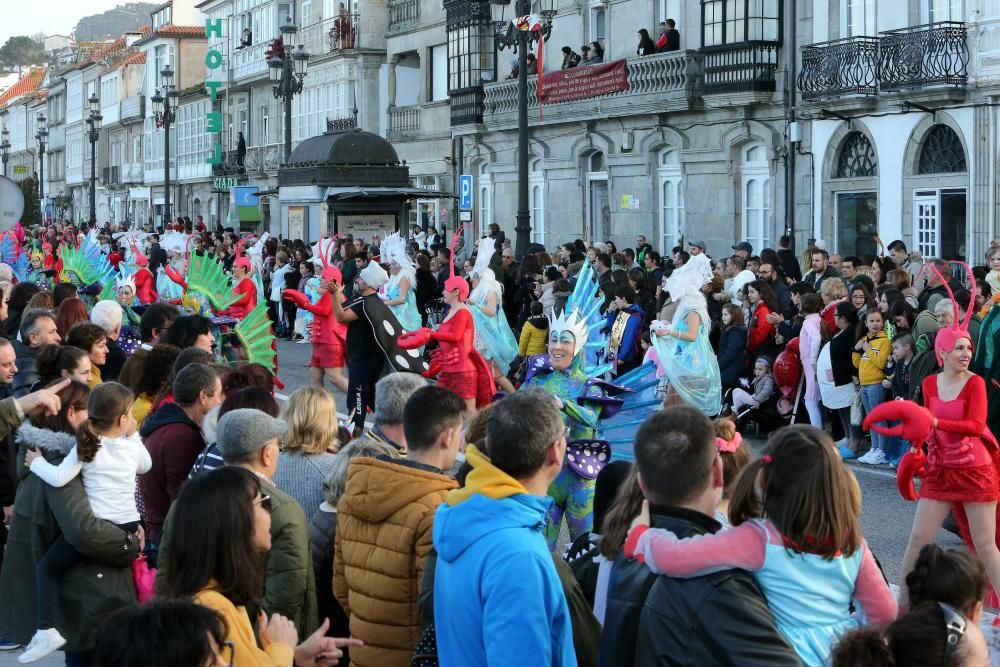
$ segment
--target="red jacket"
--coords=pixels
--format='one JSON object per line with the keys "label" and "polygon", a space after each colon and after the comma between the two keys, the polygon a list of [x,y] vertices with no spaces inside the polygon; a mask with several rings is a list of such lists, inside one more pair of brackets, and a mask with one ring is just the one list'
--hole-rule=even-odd
{"label": "red jacket", "polygon": [[762,300],[756,305],[751,313],[748,331],[747,352],[752,353],[769,340],[773,341],[776,331],[775,326],[767,321],[767,315],[772,312]]}
{"label": "red jacket", "polygon": [[257,306],[257,291],[255,283],[248,276],[239,281],[237,285],[233,288],[234,293],[242,295],[234,304],[227,309],[232,316],[242,320]]}

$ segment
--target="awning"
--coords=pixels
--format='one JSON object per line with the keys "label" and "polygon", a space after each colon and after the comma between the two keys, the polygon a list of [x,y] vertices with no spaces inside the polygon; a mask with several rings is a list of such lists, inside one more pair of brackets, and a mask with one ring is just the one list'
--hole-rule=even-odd
{"label": "awning", "polygon": [[327,187],[325,197],[339,200],[357,198],[371,198],[391,196],[399,196],[409,199],[456,199],[458,195],[448,192],[409,187],[388,187],[378,186],[368,187],[353,186],[349,187]]}

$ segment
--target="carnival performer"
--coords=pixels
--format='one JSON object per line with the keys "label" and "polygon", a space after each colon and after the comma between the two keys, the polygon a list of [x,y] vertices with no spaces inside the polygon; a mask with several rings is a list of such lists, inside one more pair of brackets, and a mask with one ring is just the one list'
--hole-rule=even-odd
{"label": "carnival performer", "polygon": [[48,284],[49,280],[44,267],[44,256],[42,251],[36,250],[32,250],[30,256],[30,266],[27,270],[24,276],[21,277],[23,282],[32,282],[38,284]]}
{"label": "carnival performer", "polygon": [[677,404],[681,402],[696,408],[708,416],[716,416],[721,410],[721,377],[717,359],[709,340],[710,318],[708,314],[706,299],[702,290],[704,274],[701,270],[676,271],[666,282],[673,301],[678,304],[671,322],[656,320],[650,326],[652,348],[649,354],[657,364],[660,377],[665,377],[667,382],[666,404]]}
{"label": "carnival performer", "polygon": [[130,239],[130,243],[133,251],[133,259],[137,268],[133,277],[135,288],[135,295],[141,305],[145,306],[160,300],[156,290],[156,280],[152,273],[148,268],[148,259],[141,251],[135,241]]}
{"label": "carnival performer", "polygon": [[[398,338],[400,347],[410,350],[419,349],[433,339],[441,345],[431,353],[431,365],[425,376],[432,377],[436,376],[438,385],[459,395],[466,402],[466,417],[471,418],[477,409],[489,404],[495,392],[492,372],[484,358],[474,346],[475,328],[473,317],[465,302],[469,295],[469,285],[462,277],[455,275],[453,262],[451,264],[451,275],[444,283],[443,300],[448,307],[448,313],[436,330],[421,328]],[[452,249],[462,230],[461,226],[452,237]]]}
{"label": "carnival performer", "polygon": [[120,275],[114,279],[118,303],[122,308],[123,313],[122,320],[122,327],[138,327],[141,315],[135,311],[133,307],[139,304],[135,296],[135,285],[133,276],[129,275]]}
{"label": "carnival performer", "polygon": [[254,309],[258,302],[258,292],[256,284],[251,277],[252,267],[251,260],[241,254],[243,241],[241,240],[236,247],[236,257],[233,264],[233,277],[237,281],[232,291],[240,296],[224,313],[241,320]]}
{"label": "carnival performer", "polygon": [[[980,313],[982,324],[979,330],[978,341],[974,341],[975,353],[972,366],[973,371],[987,378],[1000,378],[1000,356],[997,345],[1000,341],[1000,242],[994,241],[986,254],[990,268],[985,279],[993,294],[992,298],[987,300]],[[993,432],[1000,433],[1000,391],[989,391],[987,397],[988,403],[987,422]]]}
{"label": "carnival performer", "polygon": [[[960,319],[957,305],[953,324],[939,330],[934,341],[934,352],[943,370],[924,379],[922,385],[923,407],[911,401],[888,401],[874,408],[863,425],[886,435],[900,435],[914,446],[899,463],[897,483],[907,500],[916,498],[912,483],[912,476],[923,474],[918,503],[902,566],[904,578],[911,571],[921,548],[933,541],[950,510],[954,515],[966,544],[981,559],[995,594],[1000,588],[1000,551],[997,544],[997,504],[1000,499],[1000,448],[987,423],[987,393],[984,379],[969,369],[973,354],[973,344],[967,328],[975,302],[971,300],[965,319]],[[957,304],[947,280],[941,279],[953,302]],[[906,587],[900,589],[900,603],[906,605]],[[885,427],[881,422],[898,420],[897,426]],[[925,442],[928,448],[926,458],[921,447]]]}
{"label": "carnival performer", "polygon": [[588,363],[586,351],[589,342],[594,342],[602,349],[606,346],[599,340],[604,322],[599,310],[602,299],[591,267],[587,266],[580,273],[573,293],[562,312],[549,318],[548,353],[530,357],[527,361],[526,379],[523,386],[544,389],[558,399],[568,430],[567,452],[562,469],[547,491],[554,502],[548,513],[545,535],[551,549],[555,549],[564,516],[572,540],[591,529],[596,476],[611,458],[611,448],[608,442],[595,439],[600,421],[622,405],[623,400],[607,394],[619,392],[619,388],[599,380],[611,367],[610,363],[596,367]]}
{"label": "carnival performer", "polygon": [[165,232],[160,239],[160,247],[167,252],[168,260],[163,272],[157,272],[156,288],[161,300],[166,301],[176,301],[183,298],[184,288],[171,278],[166,269],[168,265],[176,274],[184,275],[187,270],[187,263],[185,257],[189,236],[175,232]]}
{"label": "carnival performer", "polygon": [[492,257],[495,253],[495,241],[488,237],[479,240],[478,254],[472,273],[472,289],[467,304],[475,322],[475,347],[489,363],[498,387],[509,393],[514,391],[514,387],[506,377],[511,363],[518,354],[518,343],[501,309],[503,286],[497,281],[493,270],[488,268]]}
{"label": "carnival performer", "polygon": [[330,289],[332,285],[341,286],[342,276],[339,269],[327,261],[327,252],[318,254],[323,266],[320,276],[320,293],[317,299],[310,299],[308,295],[298,290],[287,289],[282,292],[282,298],[294,302],[299,309],[312,315],[309,337],[312,347],[312,355],[310,360],[311,374],[311,383],[315,386],[323,389],[327,380],[339,391],[347,393],[348,387],[348,379],[344,372],[346,365],[346,356],[345,351],[347,327],[344,323],[339,322],[334,314],[333,300],[338,299],[340,304],[345,299],[341,291],[334,292]]}
{"label": "carnival performer", "polygon": [[405,242],[398,232],[386,236],[380,248],[380,260],[382,264],[387,264],[390,277],[388,283],[380,290],[379,295],[394,314],[405,331],[414,331],[421,328],[421,317],[416,305],[415,292],[416,278],[414,262],[406,252]]}

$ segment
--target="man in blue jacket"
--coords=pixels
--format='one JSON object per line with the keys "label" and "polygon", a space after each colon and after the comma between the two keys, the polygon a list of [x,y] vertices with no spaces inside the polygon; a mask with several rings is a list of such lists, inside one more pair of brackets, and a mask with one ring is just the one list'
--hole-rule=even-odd
{"label": "man in blue jacket", "polygon": [[472,467],[464,488],[451,491],[435,515],[432,540],[438,554],[434,587],[434,612],[439,660],[442,667],[527,667],[577,667],[567,603],[544,536],[545,515],[551,503],[546,490],[561,470],[566,447],[566,432],[557,401],[545,391],[524,388],[496,403],[485,427],[488,457],[470,445],[466,457]]}

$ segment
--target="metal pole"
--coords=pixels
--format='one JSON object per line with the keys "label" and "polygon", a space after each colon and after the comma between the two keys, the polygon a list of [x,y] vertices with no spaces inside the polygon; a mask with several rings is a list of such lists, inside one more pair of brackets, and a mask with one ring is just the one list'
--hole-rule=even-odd
{"label": "metal pole", "polygon": [[518,207],[516,215],[516,241],[515,252],[518,259],[522,259],[526,255],[530,240],[531,225],[530,220],[528,168],[528,126],[527,53],[530,44],[527,31],[517,31],[518,47]]}
{"label": "metal pole", "polygon": [[39,181],[38,186],[42,209],[40,212],[40,220],[44,221],[44,203],[45,199],[44,190],[44,159],[45,145],[44,141],[40,141],[39,160]]}
{"label": "metal pole", "polygon": [[791,240],[790,249],[795,250],[795,184],[796,146],[791,140],[791,125],[796,122],[796,58],[797,54],[796,35],[796,0],[788,0],[789,15],[785,23],[787,39],[786,56],[786,85],[785,98],[786,102],[787,130],[785,169],[785,214],[786,220],[784,232]]}
{"label": "metal pole", "polygon": [[284,157],[283,162],[287,164],[290,159],[292,140],[291,121],[292,123],[292,99],[293,95],[292,78],[292,67],[290,55],[286,53],[281,81],[279,85],[281,86],[283,95],[285,123],[284,124]]}
{"label": "metal pole", "polygon": [[163,121],[165,133],[164,164],[164,181],[165,185],[163,226],[165,230],[170,221],[170,143],[169,139],[171,119],[170,115],[171,111],[168,94],[164,96],[164,116]]}
{"label": "metal pole", "polygon": [[90,141],[91,155],[90,184],[90,223],[96,224],[96,156],[96,140],[93,123],[91,123],[88,137]]}

